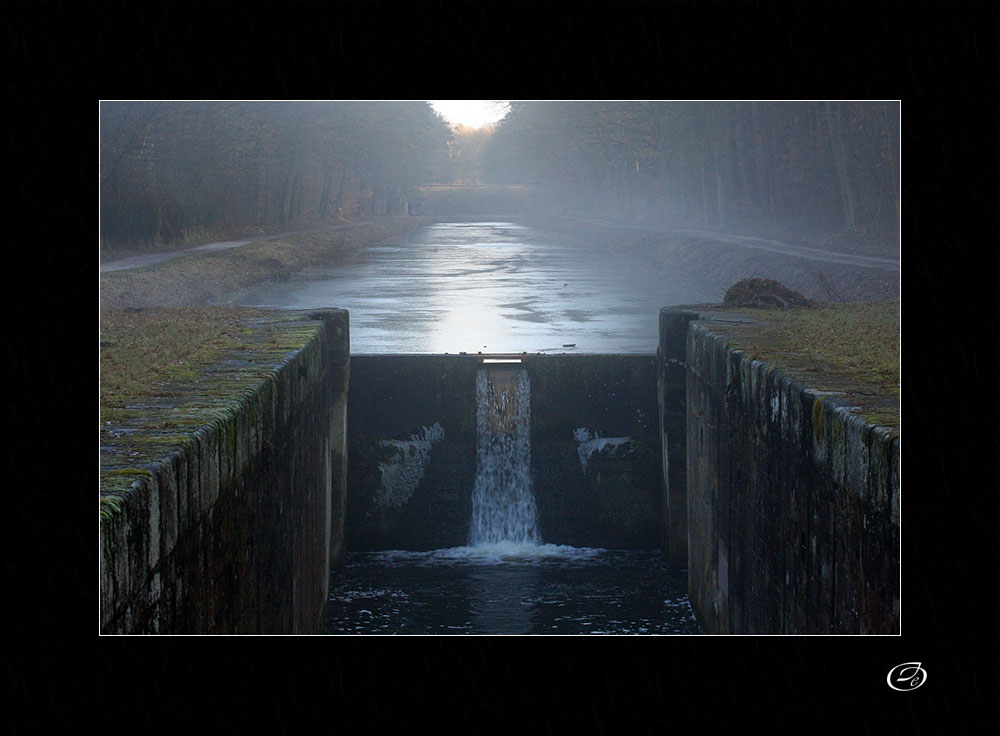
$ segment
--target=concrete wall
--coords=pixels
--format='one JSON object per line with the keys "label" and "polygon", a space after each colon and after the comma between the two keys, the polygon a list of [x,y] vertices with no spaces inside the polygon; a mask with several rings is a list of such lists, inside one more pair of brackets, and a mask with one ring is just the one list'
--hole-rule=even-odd
{"label": "concrete wall", "polygon": [[346,543],[348,550],[401,549],[434,549],[466,544],[471,513],[471,492],[476,470],[476,434],[475,373],[479,366],[474,356],[420,355],[351,356],[352,383],[348,398],[348,487]]}
{"label": "concrete wall", "polygon": [[663,546],[661,518],[659,425],[657,417],[655,356],[618,355],[541,356],[531,364],[532,425],[531,460],[542,540],[547,543],[622,549],[657,549]]}
{"label": "concrete wall", "polygon": [[[475,355],[352,356],[352,383],[349,397],[347,546],[354,550],[391,549],[435,549],[468,544],[472,492],[476,471],[476,372],[482,368]],[[617,548],[656,548],[661,546],[660,461],[656,397],[656,361],[653,356],[573,355],[526,355],[521,357],[531,383],[531,466],[542,541],[548,543]]]}
{"label": "concrete wall", "polygon": [[311,317],[322,322],[322,328],[267,379],[241,397],[238,407],[195,433],[195,441],[148,468],[148,475],[133,484],[117,512],[101,522],[101,633],[310,633],[320,630],[331,565],[337,565],[343,550],[346,399],[349,349],[348,316],[344,310],[322,310]]}
{"label": "concrete wall", "polygon": [[662,516],[665,556],[672,565],[682,568],[688,564],[687,514],[687,462],[686,455],[687,389],[686,348],[689,323],[699,317],[698,311],[666,308],[661,311],[659,321],[659,341],[657,355],[657,396],[659,412],[662,466]]}
{"label": "concrete wall", "polygon": [[686,441],[689,596],[705,633],[888,634],[899,633],[899,439],[886,429],[873,427],[838,402],[733,349],[713,331],[711,321],[692,321],[686,333]]}

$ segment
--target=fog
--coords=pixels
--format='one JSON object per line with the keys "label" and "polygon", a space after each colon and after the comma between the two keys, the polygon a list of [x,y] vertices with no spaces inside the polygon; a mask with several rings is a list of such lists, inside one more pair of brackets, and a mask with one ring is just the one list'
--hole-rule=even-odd
{"label": "fog", "polygon": [[[481,216],[543,211],[669,227],[704,227],[745,234],[844,235],[891,253],[899,243],[899,102],[832,102],[512,101],[492,106],[505,115],[494,124],[479,128],[451,125],[426,101],[208,102],[107,102],[101,103],[101,243],[108,255],[191,241],[191,237],[231,234],[404,214],[415,204],[431,214]],[[444,187],[463,189],[440,196]]]}
{"label": "fog", "polygon": [[204,297],[213,303],[296,309],[334,307],[351,311],[354,352],[573,352],[654,353],[660,307],[721,301],[727,284],[752,276],[774,278],[814,299],[839,301],[898,297],[899,108],[896,102],[725,102],[481,101],[472,118],[462,101],[326,101],[318,102],[106,102],[101,104],[101,272],[127,271],[185,255],[239,248],[256,240],[361,227],[367,222],[413,220],[405,235],[343,258],[332,245],[328,261],[294,273],[263,271],[251,290]]}
{"label": "fog", "polygon": [[443,221],[371,249],[362,263],[313,269],[288,282],[269,285],[246,294],[237,302],[241,305],[269,308],[307,309],[337,306],[351,312],[351,354],[394,353],[497,353],[528,352],[654,354],[657,346],[659,309],[666,304],[705,302],[718,295],[708,284],[688,274],[652,272],[635,258],[609,255],[605,249],[582,241],[506,221],[461,223]]}

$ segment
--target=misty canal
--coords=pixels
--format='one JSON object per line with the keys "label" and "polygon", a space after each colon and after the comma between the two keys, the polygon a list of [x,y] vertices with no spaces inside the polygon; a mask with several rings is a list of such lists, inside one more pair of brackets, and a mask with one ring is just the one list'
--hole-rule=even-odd
{"label": "misty canal", "polygon": [[[438,223],[373,247],[354,265],[313,269],[290,281],[260,289],[241,300],[243,306],[297,309],[332,307],[349,309],[351,354],[452,353],[569,353],[656,354],[660,307],[710,301],[718,296],[699,282],[674,274],[657,272],[637,260],[570,238],[510,222]],[[477,530],[476,492],[506,485],[497,480],[515,478],[519,492],[529,495],[530,504],[508,504],[510,494],[497,491],[488,520],[495,529],[486,535],[471,533],[469,546],[419,552],[399,550],[348,552],[344,568],[333,572],[324,633],[337,635],[562,634],[700,634],[688,597],[686,571],[668,567],[659,550],[611,550],[548,544],[536,535],[510,535],[510,516],[523,506],[535,509],[526,448],[529,444],[528,385],[515,399],[525,414],[515,433],[524,452],[490,462],[478,458],[470,529]],[[479,437],[477,455],[489,451],[497,442]],[[478,412],[493,405],[477,395]],[[494,425],[481,421],[480,434]]]}
{"label": "misty canal", "polygon": [[508,222],[437,223],[373,247],[356,264],[312,269],[289,281],[252,292],[241,299],[239,305],[289,309],[340,308],[349,310],[352,354],[546,352],[656,354],[659,310],[664,306],[715,301],[721,296],[690,277],[656,271],[635,259],[575,239]]}

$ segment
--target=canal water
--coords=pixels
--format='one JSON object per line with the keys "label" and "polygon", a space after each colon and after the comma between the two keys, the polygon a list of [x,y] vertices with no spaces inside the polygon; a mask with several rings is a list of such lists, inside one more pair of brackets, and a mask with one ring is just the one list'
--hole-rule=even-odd
{"label": "canal water", "polygon": [[[590,353],[655,355],[657,347],[659,310],[664,306],[717,301],[720,296],[696,280],[650,268],[648,264],[582,241],[507,222],[437,223],[371,248],[357,264],[311,269],[290,280],[244,295],[240,305],[290,309],[343,308],[350,311],[351,354],[452,353]],[[658,550],[615,550],[557,545],[540,540],[529,467],[529,385],[524,371],[481,372],[477,379],[477,468],[467,546],[429,551],[392,550],[348,553],[343,568],[333,572],[324,633],[355,635],[612,635],[700,633],[686,593],[686,571],[668,567]]]}
{"label": "canal water", "polygon": [[686,593],[686,571],[667,566],[658,550],[611,550],[550,545],[499,544],[416,552],[398,550],[348,554],[343,570],[333,571],[324,634],[357,635],[688,635],[700,633]]}
{"label": "canal water", "polygon": [[542,543],[530,469],[530,378],[524,368],[502,365],[481,368],[476,375],[477,474],[471,491],[472,508],[467,546],[420,552],[396,550],[349,555],[345,568],[332,574],[325,634],[474,634],[489,635],[692,634],[699,631],[686,594],[686,573],[666,566],[659,551],[610,550]]}
{"label": "canal water", "polygon": [[285,282],[271,285],[241,297],[239,305],[289,309],[342,308],[350,311],[351,349],[353,354],[514,352],[656,354],[659,310],[664,306],[718,301],[722,296],[695,279],[650,268],[648,263],[579,240],[507,222],[499,222],[441,223],[417,229],[373,248],[357,264],[310,269]]}

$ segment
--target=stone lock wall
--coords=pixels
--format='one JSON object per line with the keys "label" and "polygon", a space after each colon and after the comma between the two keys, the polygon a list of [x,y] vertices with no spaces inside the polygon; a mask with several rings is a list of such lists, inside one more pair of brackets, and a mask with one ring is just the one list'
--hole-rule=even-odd
{"label": "stone lock wall", "polygon": [[662,467],[662,521],[664,554],[671,564],[684,569],[688,561],[687,516],[687,461],[686,457],[687,387],[686,352],[688,326],[691,321],[698,319],[698,311],[665,308],[661,311],[659,321],[659,339],[657,355],[657,397],[659,412]]}
{"label": "stone lock wall", "polygon": [[148,476],[134,482],[119,511],[101,523],[101,633],[269,634],[310,633],[320,630],[330,571],[343,554],[345,486],[346,397],[349,369],[348,312],[341,310],[324,310],[309,316],[322,324],[312,340],[293,353],[270,377],[242,396],[237,409],[195,433],[195,442],[148,468]]}
{"label": "stone lock wall", "polygon": [[727,346],[708,321],[692,321],[686,331],[686,478],[689,593],[693,607],[705,633],[794,634],[899,634],[899,439],[893,432],[867,423],[840,403]]}

